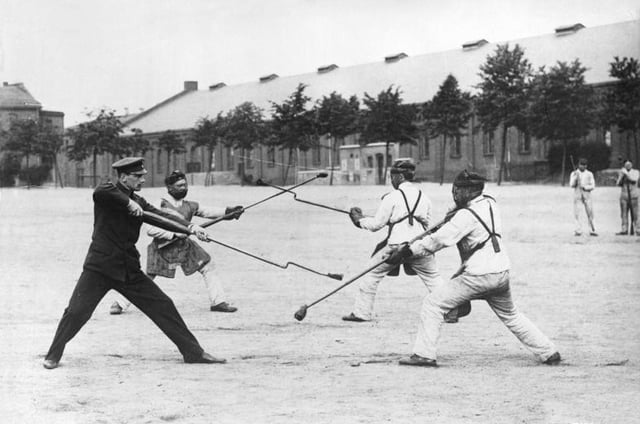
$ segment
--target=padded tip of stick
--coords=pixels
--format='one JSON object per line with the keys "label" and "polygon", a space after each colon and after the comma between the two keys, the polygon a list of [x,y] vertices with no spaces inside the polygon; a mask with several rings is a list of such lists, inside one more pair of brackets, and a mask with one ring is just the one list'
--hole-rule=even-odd
{"label": "padded tip of stick", "polygon": [[294,314],[295,319],[299,321],[302,321],[306,316],[308,306],[304,305]]}
{"label": "padded tip of stick", "polygon": [[324,172],[320,172],[322,173],[318,173],[317,176],[319,178],[324,178],[328,177],[328,173]]}
{"label": "padded tip of stick", "polygon": [[327,274],[329,278],[336,279],[334,280],[342,281],[343,277],[343,274],[338,274],[330,273],[328,274]]}

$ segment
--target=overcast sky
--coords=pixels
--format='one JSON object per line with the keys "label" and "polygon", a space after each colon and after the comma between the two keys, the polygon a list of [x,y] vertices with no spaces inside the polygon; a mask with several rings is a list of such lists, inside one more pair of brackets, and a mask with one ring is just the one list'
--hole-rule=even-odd
{"label": "overcast sky", "polygon": [[197,80],[201,89],[218,82],[233,84],[256,80],[261,76],[273,73],[284,76],[313,72],[320,66],[334,63],[342,67],[380,61],[387,55],[403,52],[413,55],[459,48],[466,41],[484,38],[494,43],[550,33],[558,26],[580,23],[590,27],[640,18],[640,0],[271,0],[0,0],[0,79],[10,83],[23,82],[45,109],[65,112],[66,127],[86,120],[85,112],[107,107],[122,113],[145,109],[181,91],[184,80]]}

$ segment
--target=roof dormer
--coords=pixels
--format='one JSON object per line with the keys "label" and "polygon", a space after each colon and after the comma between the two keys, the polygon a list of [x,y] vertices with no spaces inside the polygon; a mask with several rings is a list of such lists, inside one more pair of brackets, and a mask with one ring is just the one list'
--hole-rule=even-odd
{"label": "roof dormer", "polygon": [[277,79],[279,76],[277,74],[273,73],[273,74],[266,75],[259,78],[260,83],[264,83]]}
{"label": "roof dormer", "polygon": [[400,60],[408,57],[408,55],[403,52],[393,55],[389,56],[386,56],[384,59],[386,63],[392,63],[396,62]]}
{"label": "roof dormer", "polygon": [[557,36],[573,34],[582,29],[586,27],[584,25],[580,23],[576,23],[576,24],[564,26],[559,27],[555,29],[555,33]]}
{"label": "roof dormer", "polygon": [[489,43],[486,39],[479,39],[477,40],[469,41],[462,44],[462,46],[463,50],[468,51],[466,50],[471,50],[479,48]]}
{"label": "roof dormer", "polygon": [[213,85],[209,86],[209,90],[212,91],[214,91],[222,88],[226,86],[227,85],[223,82],[220,82]]}
{"label": "roof dormer", "polygon": [[317,68],[317,73],[322,74],[327,73],[339,68],[336,64],[332,64],[328,65]]}

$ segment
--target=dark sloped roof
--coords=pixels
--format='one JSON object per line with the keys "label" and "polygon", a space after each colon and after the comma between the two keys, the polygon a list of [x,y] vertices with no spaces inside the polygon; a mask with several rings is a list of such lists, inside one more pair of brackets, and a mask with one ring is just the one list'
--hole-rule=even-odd
{"label": "dark sloped roof", "polygon": [[[314,72],[300,75],[279,77],[263,84],[257,81],[228,86],[221,90],[199,90],[182,93],[157,105],[130,121],[128,125],[149,133],[192,128],[199,119],[206,116],[213,117],[220,112],[227,112],[243,102],[250,101],[265,111],[267,117],[271,108],[271,101],[279,103],[292,94],[300,82],[308,86],[305,92],[314,101],[335,91],[346,97],[353,95],[362,98],[365,92],[373,96],[392,85],[400,88],[405,103],[420,103],[430,100],[436,93],[440,85],[450,73],[457,78],[461,89],[473,92],[480,81],[478,74],[480,65],[486,61],[487,56],[495,52],[498,43],[485,44],[473,49],[460,49],[407,57],[392,63],[379,62],[347,67],[341,67],[326,73]],[[587,83],[594,84],[611,81],[608,71],[614,56],[640,58],[640,20],[625,22],[582,29],[570,35],[558,36],[554,33],[508,42],[513,47],[517,42],[525,51],[525,56],[536,69],[541,66],[553,66],[559,61],[570,62],[578,58],[587,69],[585,76]]]}
{"label": "dark sloped roof", "polygon": [[22,83],[17,83],[15,84],[9,84],[0,86],[0,108],[4,108],[9,109],[13,108],[17,109],[32,108],[41,108],[42,106],[29,92]]}

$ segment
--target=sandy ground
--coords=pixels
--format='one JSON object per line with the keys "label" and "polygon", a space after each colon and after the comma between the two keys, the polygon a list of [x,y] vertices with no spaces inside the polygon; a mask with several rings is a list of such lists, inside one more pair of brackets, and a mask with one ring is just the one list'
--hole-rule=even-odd
{"label": "sandy ground", "polygon": [[[174,345],[137,309],[120,316],[110,316],[107,308],[116,295],[108,293],[87,325],[68,345],[60,367],[50,372],[40,365],[80,272],[93,226],[91,191],[84,189],[14,189],[0,191],[0,282],[2,289],[0,316],[0,422],[5,423],[377,423],[381,422],[490,423],[633,423],[640,417],[639,392],[640,312],[640,237],[619,237],[617,188],[600,188],[593,192],[599,237],[574,237],[570,189],[552,186],[490,186],[488,191],[499,199],[505,224],[504,237],[513,263],[512,286],[517,305],[557,344],[565,360],[557,367],[543,366],[506,330],[482,301],[475,301],[471,316],[444,328],[440,344],[439,369],[419,369],[397,366],[397,359],[410,353],[424,289],[416,277],[389,278],[381,284],[376,306],[377,320],[363,324],[345,323],[339,318],[350,311],[357,283],[309,309],[305,321],[296,322],[294,312],[342,283],[294,268],[281,270],[213,244],[205,246],[214,258],[231,302],[240,308],[236,314],[209,313],[205,288],[199,276],[157,280],[173,299],[185,320],[207,352],[229,359],[226,365],[186,365]],[[385,234],[356,230],[345,215],[294,202],[290,197],[281,196],[247,211],[239,221],[224,222],[210,228],[214,238],[281,263],[291,260],[325,272],[344,273],[346,278],[362,270],[372,248]],[[347,209],[356,205],[373,214],[386,187],[332,187],[308,186],[299,189],[300,197]],[[209,205],[249,204],[275,192],[268,187],[191,187],[190,198]],[[434,202],[435,216],[442,217],[450,202],[450,185],[420,184]],[[438,255],[440,269],[446,277],[457,269],[457,253],[452,249]],[[142,189],[146,199],[157,202],[164,189]],[[137,246],[144,256],[149,239],[144,235]]]}

